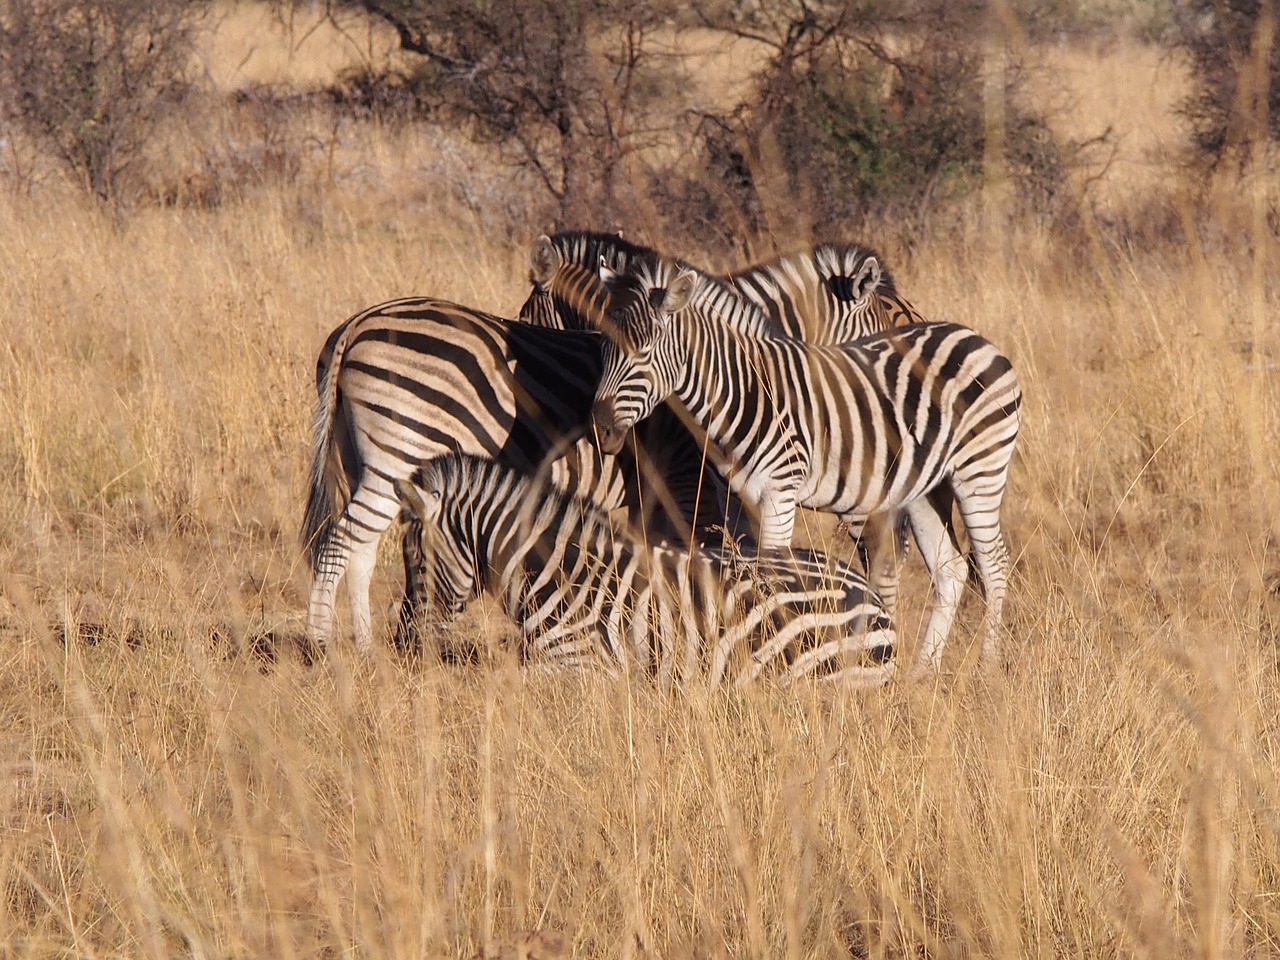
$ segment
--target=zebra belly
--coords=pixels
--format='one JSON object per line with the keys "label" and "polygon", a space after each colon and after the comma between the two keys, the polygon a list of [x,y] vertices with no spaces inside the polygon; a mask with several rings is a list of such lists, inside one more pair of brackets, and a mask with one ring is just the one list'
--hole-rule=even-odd
{"label": "zebra belly", "polygon": [[836,514],[846,521],[861,521],[872,515],[901,507],[912,502],[937,485],[945,472],[950,457],[923,448],[908,435],[890,457],[883,449],[872,449],[869,445],[849,451],[853,456],[848,458],[840,456],[845,451],[833,451],[817,469],[812,469],[799,491],[797,501],[803,507]]}

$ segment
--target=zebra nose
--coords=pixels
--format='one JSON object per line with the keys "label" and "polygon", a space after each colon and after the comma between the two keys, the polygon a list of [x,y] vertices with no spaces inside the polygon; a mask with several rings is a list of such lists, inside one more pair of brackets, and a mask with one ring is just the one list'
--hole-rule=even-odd
{"label": "zebra nose", "polygon": [[616,421],[616,407],[611,399],[596,400],[593,407],[592,416],[598,446],[605,454],[616,454],[622,449],[624,436],[624,432],[618,428]]}

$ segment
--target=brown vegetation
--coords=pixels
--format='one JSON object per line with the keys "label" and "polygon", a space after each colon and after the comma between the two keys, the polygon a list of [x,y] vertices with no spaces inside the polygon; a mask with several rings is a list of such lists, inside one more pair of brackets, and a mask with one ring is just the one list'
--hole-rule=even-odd
{"label": "brown vegetation", "polygon": [[[1166,64],[1134,41],[1045,51],[1085,110],[1062,118],[1087,132],[1127,123],[1093,211],[1069,234],[1030,222],[984,223],[974,202],[907,245],[887,221],[868,240],[891,257],[901,288],[924,313],[976,326],[1014,357],[1029,401],[1006,521],[1017,564],[1006,616],[1008,671],[986,679],[974,674],[979,597],[968,596],[939,681],[856,696],[821,690],[662,698],[646,686],[518,672],[501,654],[502,620],[482,604],[458,628],[491,649],[480,665],[444,666],[380,655],[365,663],[341,645],[317,665],[299,644],[306,583],[295,531],[305,487],[315,355],[327,331],[356,309],[400,294],[427,293],[508,314],[524,299],[526,243],[548,227],[515,182],[477,149],[424,126],[391,127],[253,100],[208,99],[195,122],[154,146],[152,197],[121,224],[51,174],[27,196],[0,196],[0,719],[0,955],[17,957],[320,956],[832,957],[1268,957],[1280,953],[1280,473],[1280,352],[1276,181],[1261,177],[1200,207],[1161,145],[1176,143]],[[352,38],[294,29],[294,54],[235,7],[218,28],[253,36],[257,51],[237,70],[224,52],[210,65],[227,87],[250,89],[244,74],[285,83],[314,59],[345,60]],[[904,586],[904,634],[911,637],[928,605],[918,562]],[[375,585],[381,611],[398,591],[399,558],[389,537]],[[261,149],[293,158],[279,176],[265,162],[213,163]],[[206,174],[221,187],[184,194],[174,186]]]}

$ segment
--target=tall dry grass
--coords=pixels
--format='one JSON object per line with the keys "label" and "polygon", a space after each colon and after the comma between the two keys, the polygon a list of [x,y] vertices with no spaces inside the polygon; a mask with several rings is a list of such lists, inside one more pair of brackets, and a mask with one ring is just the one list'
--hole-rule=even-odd
{"label": "tall dry grass", "polygon": [[[922,311],[977,326],[1014,356],[1029,400],[1006,515],[1017,563],[1006,624],[1007,672],[984,679],[973,672],[978,600],[968,600],[938,682],[857,695],[821,690],[662,698],[643,685],[521,674],[503,659],[469,669],[355,656],[342,645],[314,666],[287,640],[300,630],[306,584],[295,536],[304,488],[315,355],[327,331],[355,309],[397,295],[423,291],[502,312],[523,298],[523,238],[485,237],[474,205],[419,190],[413,135],[351,130],[339,175],[257,191],[244,205],[141,211],[121,226],[55,186],[0,208],[0,799],[0,955],[16,957],[469,956],[537,927],[562,932],[574,957],[1266,957],[1280,954],[1280,736],[1277,319],[1276,240],[1248,233],[1250,197],[1240,199],[1242,232],[1186,247],[1134,253],[1106,240],[1070,250],[1032,227],[1012,227],[999,251],[957,232],[916,250],[896,271]],[[927,586],[915,570],[904,589],[906,633],[924,616]],[[377,609],[394,596],[399,569],[390,545],[379,569]],[[497,638],[503,624],[482,606],[462,629]]]}

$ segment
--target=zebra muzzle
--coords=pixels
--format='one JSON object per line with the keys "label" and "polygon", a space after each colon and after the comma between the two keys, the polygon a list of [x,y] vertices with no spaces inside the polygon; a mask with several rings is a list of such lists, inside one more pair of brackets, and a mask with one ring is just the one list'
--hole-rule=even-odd
{"label": "zebra muzzle", "polygon": [[618,426],[615,403],[610,399],[596,401],[593,407],[592,418],[597,445],[605,454],[616,454],[621,452],[627,430]]}

